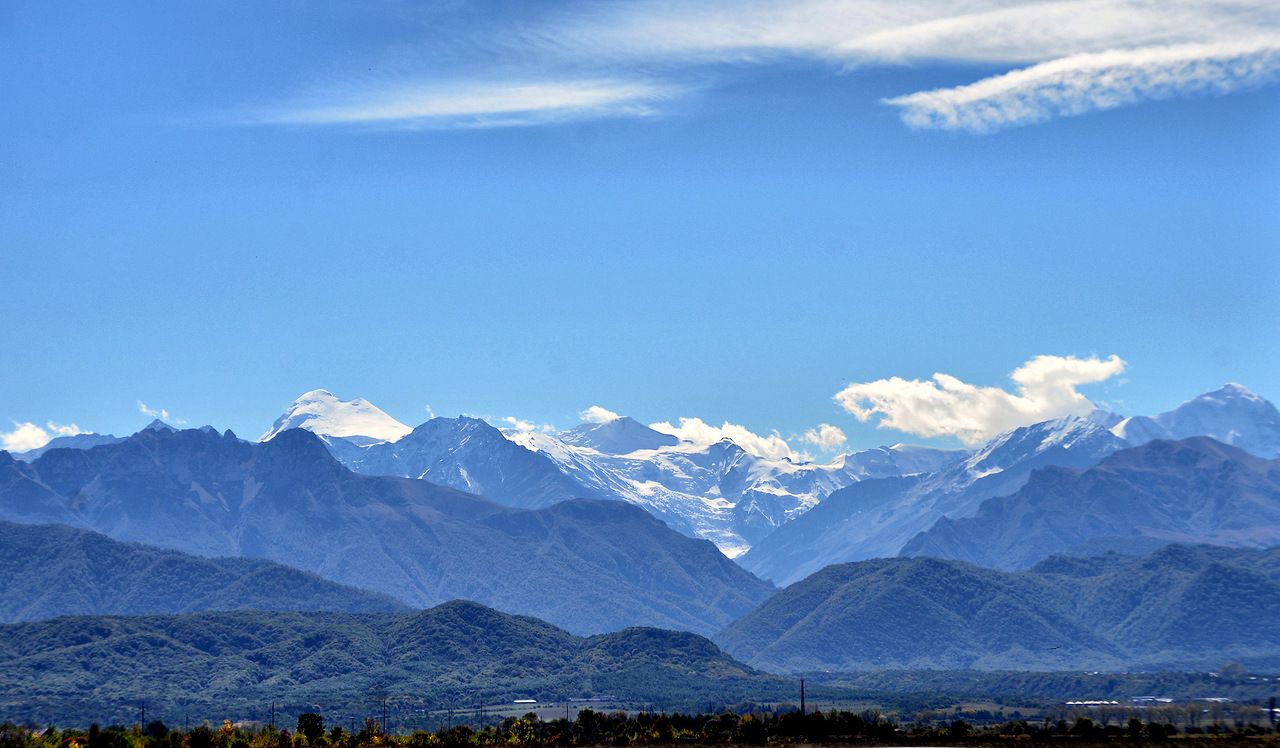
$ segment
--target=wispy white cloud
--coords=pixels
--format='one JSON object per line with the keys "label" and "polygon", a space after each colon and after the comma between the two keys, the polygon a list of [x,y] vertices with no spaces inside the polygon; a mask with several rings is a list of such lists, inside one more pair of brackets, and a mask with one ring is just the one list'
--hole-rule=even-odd
{"label": "wispy white cloud", "polygon": [[579,417],[586,423],[604,423],[615,420],[622,417],[617,413],[597,405],[592,405],[579,413]]}
{"label": "wispy white cloud", "polygon": [[56,437],[74,436],[85,433],[77,424],[58,424],[49,420],[46,424],[47,429]]}
{"label": "wispy white cloud", "polygon": [[1009,429],[1071,414],[1082,415],[1095,409],[1094,404],[1076,389],[1080,386],[1104,381],[1121,373],[1126,365],[1118,356],[1082,358],[1042,355],[1028,361],[1010,374],[1017,391],[1010,392],[1002,388],[968,384],[951,375],[936,372],[930,380],[908,380],[897,377],[849,385],[835,395],[836,402],[862,422],[879,415],[878,426],[925,437],[955,436],[968,445],[978,443]]}
{"label": "wispy white cloud", "polygon": [[689,61],[701,59],[766,62],[779,57],[812,57],[846,65],[931,61],[1026,64],[1082,53],[1137,47],[1248,38],[1280,27],[1280,11],[1268,0],[1182,0],[1166,3],[1138,0],[722,0],[698,3],[640,0],[559,19],[540,35],[575,53],[607,58],[639,57]]}
{"label": "wispy white cloud", "polygon": [[328,92],[320,96],[245,115],[244,123],[313,125],[324,124],[365,124],[407,127],[498,127],[553,123],[586,118],[651,116],[655,113],[654,104],[677,94],[677,86],[646,81],[600,78],[569,80],[499,81],[456,81],[407,84],[399,81]]}
{"label": "wispy white cloud", "polygon": [[[1272,81],[1280,63],[1271,51],[1280,32],[1280,4],[1270,0],[851,0],[634,0],[623,3],[580,4],[533,13],[537,20],[518,26],[497,23],[467,38],[475,59],[453,59],[450,69],[474,71],[475,78],[461,79],[437,72],[429,57],[397,59],[384,77],[325,84],[305,96],[234,118],[238,124],[365,125],[422,129],[542,125],[604,117],[646,117],[665,111],[671,100],[692,92],[686,81],[713,78],[718,65],[810,59],[845,71],[868,66],[953,63],[1001,66],[1006,72],[966,85],[934,91],[907,92],[887,99],[913,127],[942,127],[977,132],[1154,99],[1212,91],[1224,93]],[[1264,49],[1246,50],[1252,40],[1272,40]]]}
{"label": "wispy white cloud", "polygon": [[1056,116],[1074,116],[1097,110],[1110,109],[1143,101],[1199,93],[1224,93],[1269,83],[1280,78],[1280,37],[1271,40],[1153,47],[1073,55],[962,86],[915,93],[885,100],[889,104],[902,108],[902,119],[912,127],[988,132],[1010,126],[1038,123]]}
{"label": "wispy white cloud", "polygon": [[815,428],[807,429],[799,439],[805,443],[810,444],[825,452],[831,452],[842,448],[847,442],[847,436],[839,427],[824,423]]}
{"label": "wispy white cloud", "polygon": [[758,434],[743,426],[725,421],[719,428],[695,417],[683,417],[678,419],[678,425],[665,421],[649,424],[650,428],[663,433],[671,434],[684,441],[688,441],[698,445],[710,445],[725,439],[729,439],[746,451],[757,456],[775,459],[798,456],[783,437],[776,431],[764,435]]}
{"label": "wispy white cloud", "polygon": [[512,416],[509,416],[499,419],[500,423],[506,424],[507,428],[522,433],[528,432],[555,433],[555,427],[550,424],[545,424],[539,425],[533,422],[525,420]]}
{"label": "wispy white cloud", "polygon": [[1274,51],[1280,42],[1280,5],[1270,0],[1184,0],[1166,3],[1138,0],[730,0],[698,3],[646,0],[577,16],[546,35],[573,50],[604,57],[634,56],[686,64],[729,61],[766,63],[779,58],[809,57],[849,68],[891,64],[972,63],[1030,67],[954,88],[903,94],[886,102],[902,108],[904,121],[915,127],[942,127],[978,132],[1162,98],[1213,91],[1223,93],[1275,81],[1280,62]]}
{"label": "wispy white cloud", "polygon": [[0,433],[0,448],[10,452],[23,452],[45,446],[52,438],[62,436],[73,436],[84,432],[75,424],[59,424],[49,421],[43,427],[31,422],[14,423],[14,429],[6,433]]}
{"label": "wispy white cloud", "polygon": [[156,418],[166,422],[170,420],[171,415],[167,410],[162,408],[158,409],[150,407],[140,400],[137,400],[137,408],[140,413],[149,417]]}

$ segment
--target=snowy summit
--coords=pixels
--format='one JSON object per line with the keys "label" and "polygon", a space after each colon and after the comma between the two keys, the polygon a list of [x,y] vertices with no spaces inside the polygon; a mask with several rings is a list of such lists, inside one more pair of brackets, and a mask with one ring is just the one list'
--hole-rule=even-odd
{"label": "snowy summit", "polygon": [[259,440],[267,441],[283,431],[294,428],[302,428],[321,436],[344,437],[364,437],[377,441],[396,441],[413,430],[364,399],[346,400],[339,399],[327,390],[317,389],[303,394],[277,419],[271,428]]}

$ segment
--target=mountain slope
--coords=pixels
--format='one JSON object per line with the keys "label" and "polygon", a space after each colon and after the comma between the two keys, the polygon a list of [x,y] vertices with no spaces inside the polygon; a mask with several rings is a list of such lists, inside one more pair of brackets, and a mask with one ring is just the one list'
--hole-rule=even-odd
{"label": "mountain slope", "polygon": [[62,523],[93,529],[120,540],[143,542],[205,555],[254,557],[279,561],[335,581],[388,594],[414,606],[425,606],[456,598],[474,599],[505,610],[537,615],[576,632],[597,632],[644,624],[702,632],[715,631],[771,594],[771,586],[747,573],[707,543],[679,535],[637,507],[617,501],[579,500],[535,511],[503,507],[482,498],[418,480],[356,475],[339,464],[315,435],[293,428],[260,445],[203,430],[173,432],[145,430],[119,443],[86,450],[55,450],[26,465],[0,454],[0,519]]}
{"label": "mountain slope", "polygon": [[1046,601],[1052,600],[1034,581],[960,563],[923,559],[882,559],[831,566],[782,591],[715,637],[724,649],[760,666],[788,670],[853,670],[879,668],[1011,668],[1019,658],[1038,659],[1042,666],[1068,667],[1094,653],[1115,657],[1120,653]]}
{"label": "mountain slope", "polygon": [[0,505],[0,519],[22,522],[78,524],[83,521],[75,511],[67,505],[65,498],[42,483],[34,468],[23,462],[16,460],[5,451],[0,451],[0,496],[4,497]]}
{"label": "mountain slope", "polygon": [[343,586],[282,565],[258,560],[230,558],[209,559],[143,545],[118,542],[98,533],[54,525],[22,525],[0,521],[0,622],[16,622],[71,615],[127,615],[244,609],[249,610],[379,612],[404,611],[407,607],[387,596]]}
{"label": "mountain slope", "polygon": [[998,437],[964,458],[937,472],[901,477],[888,477],[859,481],[832,493],[813,509],[784,525],[755,545],[740,561],[751,572],[781,584],[790,584],[830,564],[895,555],[916,535],[944,517],[964,517],[973,514],[986,499],[1016,490],[1028,479],[1033,470],[1048,465],[1089,466],[1124,446],[1124,442],[1109,430],[1119,417],[1099,411],[1085,417],[1067,417],[1015,429]]}
{"label": "mountain slope", "polygon": [[1262,546],[1280,543],[1280,460],[1266,460],[1203,436],[1179,441],[1155,441],[1114,454],[1091,469],[1048,468],[1035,473],[1024,487],[1011,495],[988,500],[971,519],[942,519],[902,548],[903,555],[961,559],[996,568],[1026,568],[1052,553],[1088,553],[1109,549],[1139,551],[1174,542],[1197,542],[1236,546]]}
{"label": "mountain slope", "polygon": [[1065,585],[1063,596],[1083,625],[1108,632],[1109,637],[1130,652],[1153,651],[1165,653],[1164,657],[1189,661],[1205,653],[1236,648],[1251,642],[1257,652],[1280,652],[1280,638],[1266,622],[1280,619],[1280,546],[1259,551],[1212,546],[1169,545],[1142,558],[1113,553],[1088,559],[1053,557],[1033,566],[1032,573],[1044,576],[1058,574],[1078,579],[1076,586]]}
{"label": "mountain slope", "polygon": [[366,708],[371,693],[381,692],[395,699],[427,700],[434,708],[532,697],[547,700],[600,697],[671,706],[687,706],[713,697],[720,704],[762,694],[778,697],[793,685],[758,673],[724,655],[712,643],[696,635],[653,629],[633,629],[583,639],[536,619],[504,614],[474,603],[457,601],[413,614],[317,614],[238,612],[128,618],[69,618],[0,627],[0,711],[30,719],[47,718],[46,709],[61,719],[101,717],[93,710],[119,700],[145,698],[154,714],[180,707],[194,718],[223,716],[228,708],[241,713],[273,701],[289,717],[323,702],[330,711]]}
{"label": "mountain slope", "polygon": [[1219,666],[1223,661],[1240,661],[1267,668],[1280,666],[1280,634],[1271,623],[1280,618],[1280,548],[1267,551],[1174,546],[1145,557],[1054,558],[1028,572],[999,572],[962,562],[925,558],[883,559],[831,566],[780,592],[714,638],[726,651],[757,667],[781,671],[880,669],[884,668],[1067,669],[1187,669]]}

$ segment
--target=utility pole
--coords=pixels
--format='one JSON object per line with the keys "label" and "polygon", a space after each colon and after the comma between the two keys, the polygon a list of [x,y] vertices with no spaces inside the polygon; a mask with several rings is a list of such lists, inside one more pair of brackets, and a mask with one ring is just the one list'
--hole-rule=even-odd
{"label": "utility pole", "polygon": [[140,720],[139,725],[145,730],[146,725],[145,712],[145,700],[142,700],[140,707]]}
{"label": "utility pole", "polygon": [[801,715],[803,718],[806,714],[805,687],[805,679],[800,679],[800,709]]}
{"label": "utility pole", "polygon": [[272,701],[270,705],[270,727],[274,730],[276,726],[276,713],[274,701]]}

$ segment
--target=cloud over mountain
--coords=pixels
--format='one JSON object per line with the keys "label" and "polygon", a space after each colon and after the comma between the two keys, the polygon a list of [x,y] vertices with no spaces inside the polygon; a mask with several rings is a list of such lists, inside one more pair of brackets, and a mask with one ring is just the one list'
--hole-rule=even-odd
{"label": "cloud over mountain", "polygon": [[1014,428],[1068,415],[1083,415],[1095,409],[1095,405],[1076,389],[1081,385],[1102,382],[1124,371],[1125,362],[1114,354],[1108,358],[1041,355],[1031,359],[1010,373],[1017,390],[1012,392],[1000,387],[973,385],[945,373],[935,373],[929,381],[896,377],[849,385],[835,395],[836,403],[863,422],[879,415],[878,426],[925,437],[953,436],[972,445]]}
{"label": "cloud over mountain", "polygon": [[579,416],[585,423],[605,423],[620,418],[620,414],[597,405],[593,405],[580,412]]}
{"label": "cloud over mountain", "polygon": [[847,437],[843,430],[834,425],[823,423],[817,427],[806,430],[801,437],[801,441],[828,452],[839,449],[847,443]]}
{"label": "cloud over mountain", "polygon": [[23,452],[42,447],[49,443],[51,439],[61,436],[73,436],[83,433],[79,426],[75,424],[58,424],[50,421],[43,427],[31,422],[14,423],[14,429],[6,433],[0,433],[0,448],[10,452]]}
{"label": "cloud over mountain", "polygon": [[656,431],[673,435],[682,440],[691,442],[698,445],[709,445],[728,438],[748,452],[757,456],[778,459],[790,456],[795,454],[785,439],[776,430],[767,435],[760,435],[743,426],[725,421],[718,428],[696,417],[680,417],[677,426],[668,421],[649,424],[650,428]]}

